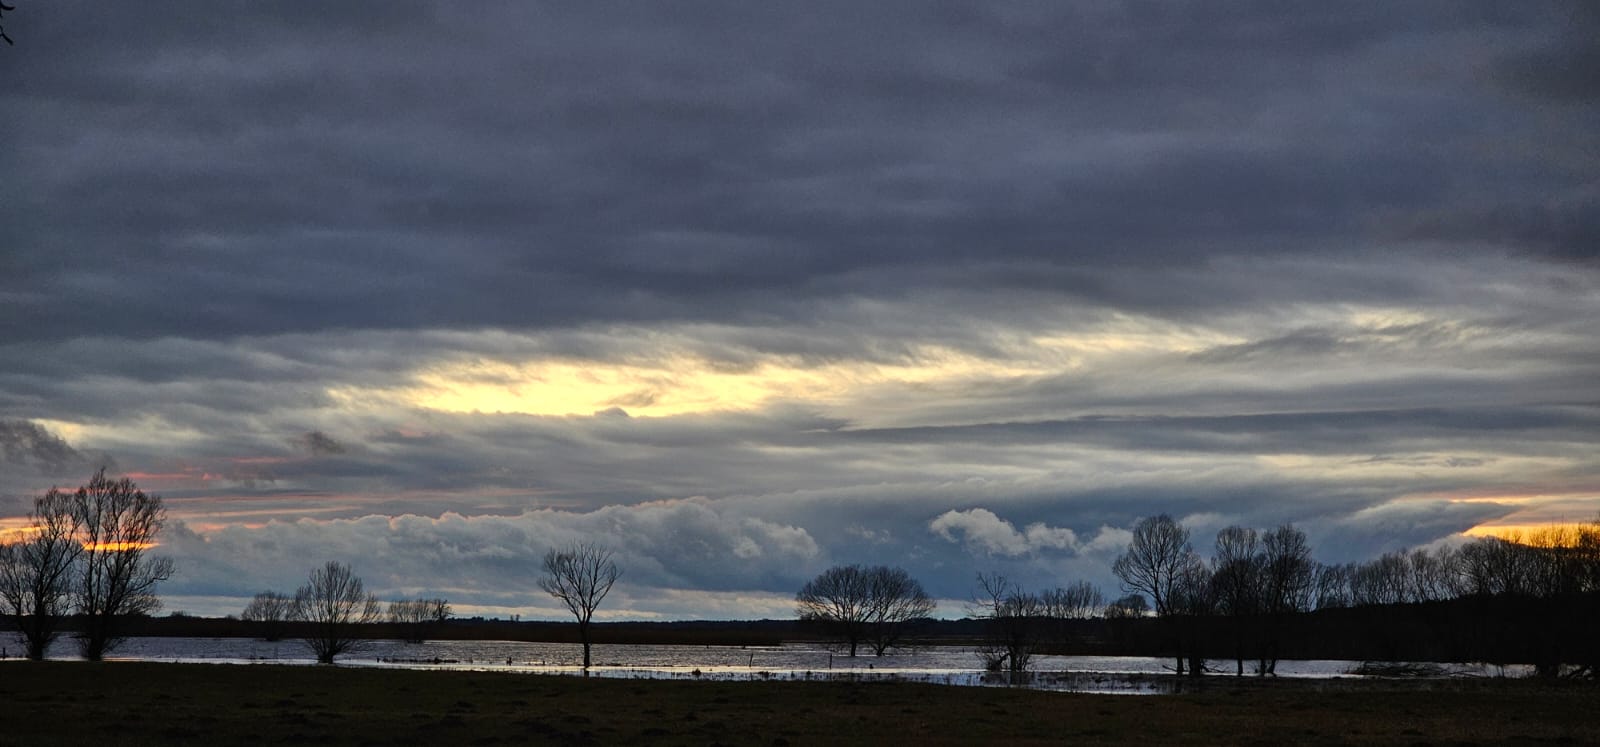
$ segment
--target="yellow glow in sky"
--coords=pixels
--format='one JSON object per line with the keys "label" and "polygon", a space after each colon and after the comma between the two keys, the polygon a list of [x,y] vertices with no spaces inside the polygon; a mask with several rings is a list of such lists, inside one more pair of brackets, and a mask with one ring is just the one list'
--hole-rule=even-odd
{"label": "yellow glow in sky", "polygon": [[551,357],[480,358],[434,363],[414,372],[411,386],[382,393],[346,387],[329,393],[347,407],[357,407],[375,397],[394,396],[411,405],[443,411],[561,415],[585,415],[620,407],[631,415],[667,416],[706,412],[751,410],[773,402],[799,402],[822,407],[845,404],[870,392],[933,395],[942,387],[1059,374],[1092,367],[1115,358],[1187,353],[1240,340],[1217,332],[1190,328],[1157,320],[1120,317],[1087,328],[1028,331],[995,329],[988,353],[976,354],[938,345],[913,345],[900,360],[888,363],[846,359],[826,361],[781,355],[758,356],[749,364],[733,365],[697,354],[684,341],[622,330],[616,333],[620,340],[637,334],[637,356],[620,362]]}
{"label": "yellow glow in sky", "polygon": [[1519,533],[1525,536],[1535,531],[1555,526],[1568,526],[1600,520],[1592,511],[1600,497],[1589,490],[1579,489],[1569,493],[1552,493],[1478,496],[1451,499],[1454,503],[1495,503],[1517,507],[1515,511],[1505,516],[1487,521],[1464,532],[1470,536],[1506,536]]}
{"label": "yellow glow in sky", "polygon": [[25,540],[31,535],[40,531],[39,527],[28,525],[10,525],[8,526],[0,526],[0,544],[8,544]]}
{"label": "yellow glow in sky", "polygon": [[[395,396],[410,405],[443,411],[559,415],[587,415],[617,407],[632,415],[667,416],[706,412],[751,410],[781,400],[825,407],[848,403],[867,392],[936,393],[940,387],[1096,370],[1115,360],[1137,364],[1164,356],[1180,356],[1248,340],[1223,331],[1131,316],[1119,316],[1084,327],[1037,330],[996,329],[986,355],[933,345],[912,346],[901,362],[886,363],[852,360],[819,361],[772,354],[747,365],[732,365],[692,353],[684,341],[626,330],[616,331],[617,339],[637,339],[637,356],[620,362],[551,357],[511,357],[445,361],[424,367],[413,374],[413,383],[399,390],[380,393],[351,388],[329,392],[348,407],[373,397]],[[1339,308],[1340,319],[1371,324],[1396,324],[1421,318],[1390,309],[1368,310]]]}
{"label": "yellow glow in sky", "polygon": [[1222,345],[1231,345],[1246,342],[1245,338],[1208,330],[1176,328],[1168,323],[1121,318],[1109,329],[1092,332],[1070,332],[1041,335],[1031,341],[1047,349],[1066,351],[1080,355],[1115,353],[1166,353],[1187,354]]}
{"label": "yellow glow in sky", "polygon": [[141,550],[154,548],[159,543],[143,542],[123,542],[115,542],[83,543],[83,548],[88,551],[115,552],[120,552],[128,550]]}
{"label": "yellow glow in sky", "polygon": [[420,407],[455,412],[497,412],[548,415],[590,414],[618,406],[632,415],[667,416],[701,412],[749,410],[774,401],[803,401],[815,404],[835,404],[864,388],[888,384],[912,387],[952,382],[1044,374],[1049,368],[1025,362],[988,360],[946,350],[928,350],[917,356],[915,363],[893,364],[842,362],[812,365],[777,357],[746,368],[728,368],[702,358],[679,356],[634,363],[596,363],[556,360],[522,362],[484,362],[436,367],[416,376],[417,385],[402,391],[403,398]]}

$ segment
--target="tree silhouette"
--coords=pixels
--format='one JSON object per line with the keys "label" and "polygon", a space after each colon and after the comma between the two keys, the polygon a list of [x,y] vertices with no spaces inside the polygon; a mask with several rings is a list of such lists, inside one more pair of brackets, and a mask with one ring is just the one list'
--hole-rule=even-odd
{"label": "tree silhouette", "polygon": [[59,623],[69,610],[77,566],[84,545],[79,541],[76,515],[72,510],[72,495],[53,488],[35,500],[26,539],[0,547],[0,602],[15,622],[24,640],[28,659],[43,660],[52,642],[59,636]]}
{"label": "tree silhouette", "polygon": [[1254,529],[1230,525],[1219,532],[1215,541],[1212,563],[1213,575],[1212,579],[1219,611],[1228,616],[1233,639],[1237,675],[1242,675],[1248,624],[1260,612],[1263,557],[1260,552],[1259,536]]}
{"label": "tree silhouette", "polygon": [[1024,591],[1021,586],[998,574],[978,573],[977,578],[979,588],[969,605],[971,616],[985,621],[983,638],[976,650],[986,670],[993,672],[1006,671],[1015,679],[1027,671],[1042,636],[1043,606],[1038,595]]}
{"label": "tree silhouette", "polygon": [[1051,644],[1064,650],[1074,643],[1077,622],[1090,619],[1102,614],[1105,604],[1101,590],[1089,582],[1080,580],[1063,587],[1059,587],[1039,593],[1040,613],[1045,619],[1046,625],[1045,635],[1050,639]]}
{"label": "tree silhouette", "polygon": [[539,586],[562,603],[576,617],[583,651],[583,665],[586,670],[591,664],[591,621],[594,612],[621,574],[612,559],[612,551],[592,543],[578,543],[560,550],[552,549],[545,554],[543,561],[544,574],[539,581]]}
{"label": "tree silhouette", "polygon": [[[1201,564],[1190,544],[1188,531],[1168,514],[1142,518],[1135,526],[1129,548],[1113,563],[1113,573],[1121,579],[1123,592],[1142,594],[1150,599],[1159,618],[1168,618],[1182,613],[1190,596],[1188,586],[1199,574],[1195,566]],[[1176,657],[1176,672],[1182,675],[1184,666],[1180,640]]]}
{"label": "tree silhouette", "polygon": [[329,561],[322,568],[312,571],[307,582],[296,591],[292,606],[292,618],[305,624],[304,642],[322,664],[332,664],[336,656],[351,651],[361,643],[360,627],[382,619],[378,597],[365,591],[362,580],[354,574],[350,567],[336,561]]}
{"label": "tree silhouette", "polygon": [[796,595],[796,611],[800,620],[820,624],[832,635],[844,641],[852,658],[857,655],[859,643],[867,642],[877,656],[883,656],[889,648],[898,645],[910,623],[930,615],[936,607],[919,582],[902,569],[883,566],[868,567],[848,565],[829,568],[804,585]]}
{"label": "tree silhouette", "polygon": [[256,594],[241,612],[240,619],[246,622],[256,623],[263,640],[276,641],[281,639],[285,623],[290,617],[293,610],[293,599],[285,594],[272,591],[264,591]]}
{"label": "tree silhouette", "polygon": [[392,601],[388,607],[388,616],[389,622],[396,624],[404,631],[406,641],[413,643],[423,643],[428,637],[429,631],[449,618],[453,612],[447,600],[443,598],[419,598],[415,599]]}
{"label": "tree silhouette", "polygon": [[1260,572],[1260,612],[1264,614],[1262,633],[1259,674],[1274,674],[1283,632],[1288,616],[1309,609],[1316,591],[1317,571],[1305,533],[1290,523],[1261,534]]}
{"label": "tree silhouette", "polygon": [[154,593],[156,585],[172,576],[174,568],[171,559],[148,556],[165,521],[165,510],[160,497],[143,493],[130,479],[109,480],[101,468],[88,483],[73,494],[71,503],[83,549],[79,560],[81,568],[74,593],[76,613],[81,617],[80,652],[89,660],[98,660],[124,640],[123,621],[130,616],[149,615],[161,607]]}

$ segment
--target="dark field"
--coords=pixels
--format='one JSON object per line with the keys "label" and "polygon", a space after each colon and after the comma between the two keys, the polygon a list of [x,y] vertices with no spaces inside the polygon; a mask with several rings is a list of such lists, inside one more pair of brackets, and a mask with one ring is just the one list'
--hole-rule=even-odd
{"label": "dark field", "polygon": [[1489,680],[1424,682],[1280,681],[1238,683],[1215,679],[1198,692],[1165,696],[1108,696],[896,683],[708,682],[602,680],[559,676],[304,667],[57,662],[0,664],[0,745],[281,744],[399,744],[484,745],[611,743],[665,744],[1006,744],[1085,743],[1405,744],[1588,743],[1600,740],[1600,689],[1592,684]]}

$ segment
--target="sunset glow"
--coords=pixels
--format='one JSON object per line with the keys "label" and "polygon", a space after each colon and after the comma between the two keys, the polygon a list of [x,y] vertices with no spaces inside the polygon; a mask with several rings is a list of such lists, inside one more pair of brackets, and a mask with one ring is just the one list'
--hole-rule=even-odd
{"label": "sunset glow", "polygon": [[92,552],[106,552],[110,553],[152,549],[160,545],[157,543],[126,542],[82,542],[84,550]]}
{"label": "sunset glow", "polygon": [[9,525],[0,525],[0,545],[24,541],[40,531],[39,527],[9,523]]}
{"label": "sunset glow", "polygon": [[987,360],[949,350],[929,350],[919,353],[912,364],[880,364],[849,362],[809,364],[778,359],[732,368],[707,359],[673,358],[628,364],[560,362],[492,363],[480,362],[434,370],[418,375],[419,385],[400,391],[402,399],[421,407],[455,412],[514,413],[541,415],[586,415],[617,407],[632,415],[659,417],[699,413],[754,410],[774,402],[797,402],[835,407],[876,388],[910,388],[998,380],[1045,373],[1049,368],[1043,363]]}
{"label": "sunset glow", "polygon": [[13,193],[0,207],[0,543],[23,539],[34,501],[54,486],[71,492],[101,470],[163,500],[159,545],[101,545],[173,560],[169,610],[234,615],[260,590],[293,591],[328,560],[352,565],[383,598],[449,596],[457,608],[560,617],[534,574],[550,548],[591,541],[614,549],[624,572],[605,613],[655,621],[787,614],[799,586],[837,564],[899,566],[941,600],[968,600],[979,571],[1040,591],[1081,581],[1120,597],[1113,565],[1142,518],[1169,514],[1205,549],[1228,528],[1300,527],[1318,562],[1342,565],[1600,515],[1600,195],[1594,179],[1597,14],[1581,2],[1403,3],[1287,9],[1272,4],[1159,3],[749,4],[712,9],[643,4],[624,13],[583,4],[326,3],[221,5],[24,1],[5,11],[6,121],[0,168]]}

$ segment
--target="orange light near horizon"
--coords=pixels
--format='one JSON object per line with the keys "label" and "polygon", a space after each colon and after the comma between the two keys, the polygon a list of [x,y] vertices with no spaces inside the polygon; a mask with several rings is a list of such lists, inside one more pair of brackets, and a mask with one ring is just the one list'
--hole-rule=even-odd
{"label": "orange light near horizon", "polygon": [[1544,524],[1509,524],[1505,525],[1478,525],[1461,533],[1470,537],[1493,537],[1503,539],[1507,539],[1524,536],[1530,532],[1550,525]]}
{"label": "orange light near horizon", "polygon": [[146,542],[96,542],[94,543],[83,543],[83,548],[88,551],[95,552],[120,552],[134,550],[144,550],[156,547],[160,543]]}
{"label": "orange light near horizon", "polygon": [[1551,530],[1595,525],[1600,519],[1595,509],[1600,508],[1600,494],[1596,493],[1594,485],[1559,486],[1559,488],[1517,493],[1486,490],[1472,495],[1446,497],[1452,503],[1498,504],[1508,509],[1506,514],[1485,521],[1461,533],[1470,537],[1496,537],[1515,540]]}
{"label": "orange light near horizon", "polygon": [[24,526],[0,527],[0,544],[9,544],[25,540],[28,536],[42,531],[41,527],[29,525]]}
{"label": "orange light near horizon", "polygon": [[1575,533],[1580,529],[1596,526],[1596,522],[1550,522],[1531,524],[1499,524],[1495,525],[1483,524],[1467,530],[1462,534],[1472,537],[1494,537],[1515,542],[1519,542],[1543,536],[1553,536],[1552,533],[1567,532]]}

